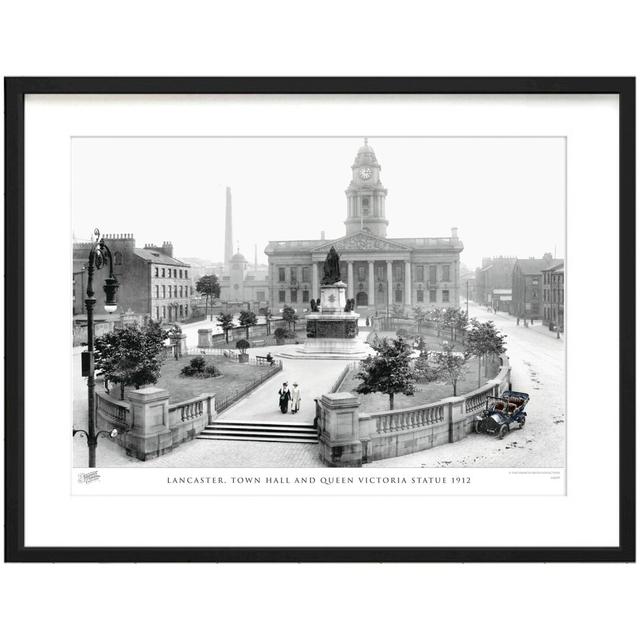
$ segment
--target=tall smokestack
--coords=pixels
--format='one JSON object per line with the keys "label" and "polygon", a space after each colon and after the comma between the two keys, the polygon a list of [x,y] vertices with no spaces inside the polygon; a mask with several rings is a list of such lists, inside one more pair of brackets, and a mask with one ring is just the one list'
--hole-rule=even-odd
{"label": "tall smokestack", "polygon": [[232,210],[231,189],[227,185],[226,190],[226,203],[225,226],[225,253],[224,257],[225,265],[228,266],[233,255],[233,238],[232,215]]}

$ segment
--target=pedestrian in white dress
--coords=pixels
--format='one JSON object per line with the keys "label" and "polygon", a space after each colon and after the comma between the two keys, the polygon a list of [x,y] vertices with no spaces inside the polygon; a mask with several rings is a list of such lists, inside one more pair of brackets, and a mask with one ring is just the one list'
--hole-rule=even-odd
{"label": "pedestrian in white dress", "polygon": [[293,387],[291,391],[291,399],[292,413],[296,413],[299,411],[301,398],[300,390],[297,384],[294,381]]}

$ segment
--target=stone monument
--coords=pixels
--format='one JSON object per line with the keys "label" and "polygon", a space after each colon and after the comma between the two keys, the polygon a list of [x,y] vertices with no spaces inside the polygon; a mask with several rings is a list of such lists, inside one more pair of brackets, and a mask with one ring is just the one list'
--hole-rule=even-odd
{"label": "stone monument", "polygon": [[324,272],[320,288],[320,299],[312,304],[312,312],[306,316],[306,339],[303,352],[307,354],[351,354],[357,356],[365,352],[362,343],[357,339],[359,314],[353,311],[354,301],[345,299],[347,286],[340,278],[339,256],[332,246],[324,262]]}

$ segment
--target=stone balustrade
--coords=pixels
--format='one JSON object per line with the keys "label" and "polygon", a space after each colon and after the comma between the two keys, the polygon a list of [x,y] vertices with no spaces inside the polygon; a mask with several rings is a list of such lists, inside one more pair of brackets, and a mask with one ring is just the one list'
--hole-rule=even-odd
{"label": "stone balustrade", "polygon": [[96,401],[97,423],[99,429],[110,431],[116,428],[118,432],[117,440],[130,456],[145,460],[167,453],[183,442],[194,438],[216,418],[215,394],[202,394],[194,398],[173,404],[169,404],[169,392],[155,387],[145,387],[139,390],[131,391],[127,394],[127,402],[117,400],[100,389],[96,390]]}
{"label": "stone balustrade", "polygon": [[359,466],[363,463],[412,453],[459,440],[471,432],[475,416],[483,410],[487,396],[498,395],[508,389],[510,381],[510,367],[506,355],[497,376],[478,389],[464,395],[445,398],[435,403],[402,409],[372,413],[358,412],[359,400],[354,394],[341,392],[325,394],[318,401],[317,419],[321,447],[320,456],[328,466]]}

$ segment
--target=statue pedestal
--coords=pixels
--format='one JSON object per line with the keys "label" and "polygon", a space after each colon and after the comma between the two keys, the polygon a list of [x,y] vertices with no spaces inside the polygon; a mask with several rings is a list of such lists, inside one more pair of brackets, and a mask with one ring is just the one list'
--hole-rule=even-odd
{"label": "statue pedestal", "polygon": [[302,353],[311,354],[352,354],[356,357],[366,351],[361,341],[357,339],[359,314],[352,312],[345,312],[344,308],[346,304],[346,285],[340,281],[332,285],[321,285],[321,303],[319,312],[307,314],[306,319],[306,332],[307,336]]}

